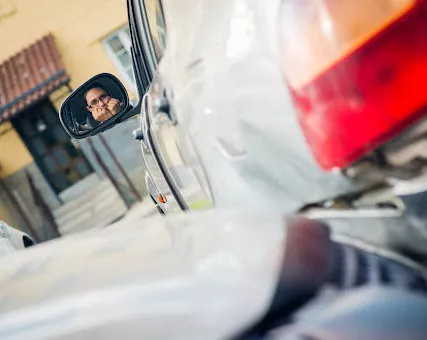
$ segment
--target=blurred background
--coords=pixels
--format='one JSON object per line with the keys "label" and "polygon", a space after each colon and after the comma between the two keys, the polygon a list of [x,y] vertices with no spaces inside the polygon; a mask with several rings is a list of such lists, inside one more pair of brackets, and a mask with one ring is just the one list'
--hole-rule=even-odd
{"label": "blurred background", "polygon": [[65,133],[58,119],[59,108],[69,93],[96,73],[107,72],[116,75],[128,89],[131,101],[136,101],[135,86],[130,55],[130,38],[127,24],[126,5],[125,0],[37,0],[2,0],[0,7],[0,115],[0,219],[42,241],[96,227],[103,227],[121,218],[129,208],[145,196],[144,171],[138,143],[132,141],[131,134],[138,125],[138,116],[101,136],[83,141],[72,140]]}

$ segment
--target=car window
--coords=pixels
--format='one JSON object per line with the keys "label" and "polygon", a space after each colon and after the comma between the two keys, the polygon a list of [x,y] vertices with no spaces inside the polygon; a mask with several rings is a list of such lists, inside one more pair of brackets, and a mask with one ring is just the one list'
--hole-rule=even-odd
{"label": "car window", "polygon": [[145,0],[144,3],[147,15],[151,39],[154,46],[157,61],[159,61],[162,57],[166,42],[166,30],[165,25],[162,8],[161,0]]}

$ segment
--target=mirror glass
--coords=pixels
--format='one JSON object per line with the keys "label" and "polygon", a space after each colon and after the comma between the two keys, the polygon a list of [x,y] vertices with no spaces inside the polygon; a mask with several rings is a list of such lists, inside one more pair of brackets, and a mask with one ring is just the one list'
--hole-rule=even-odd
{"label": "mirror glass", "polygon": [[127,93],[122,83],[114,76],[110,74],[101,74],[92,78],[77,89],[66,99],[61,108],[60,114],[62,123],[66,131],[75,137],[81,137],[89,135],[92,131],[104,124],[118,117],[124,112],[126,112],[129,106],[129,101]]}

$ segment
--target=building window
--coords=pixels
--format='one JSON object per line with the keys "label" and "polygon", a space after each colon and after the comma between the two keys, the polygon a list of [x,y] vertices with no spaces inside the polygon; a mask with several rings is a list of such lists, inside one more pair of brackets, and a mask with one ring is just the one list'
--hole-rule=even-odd
{"label": "building window", "polygon": [[107,37],[102,42],[109,56],[118,70],[120,74],[128,84],[135,88],[135,79],[132,64],[132,59],[130,50],[131,46],[131,41],[129,27],[127,26],[113,33]]}

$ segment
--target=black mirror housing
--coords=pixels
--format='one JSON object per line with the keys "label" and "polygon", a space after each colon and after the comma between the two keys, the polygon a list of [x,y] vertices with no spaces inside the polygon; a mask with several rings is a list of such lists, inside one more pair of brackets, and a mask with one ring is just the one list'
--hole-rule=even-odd
{"label": "black mirror housing", "polygon": [[111,128],[122,121],[136,114],[138,112],[130,112],[133,108],[129,103],[129,99],[128,94],[125,88],[118,78],[111,74],[107,73],[101,73],[91,78],[76,89],[67,97],[61,106],[59,115],[61,123],[67,133],[72,137],[77,139],[81,139],[93,136]]}

